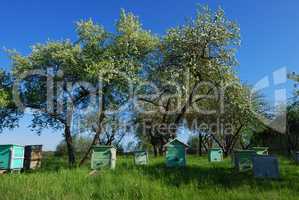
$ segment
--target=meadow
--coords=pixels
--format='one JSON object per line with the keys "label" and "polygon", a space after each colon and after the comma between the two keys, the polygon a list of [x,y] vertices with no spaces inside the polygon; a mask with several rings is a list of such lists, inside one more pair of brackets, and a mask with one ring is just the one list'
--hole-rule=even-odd
{"label": "meadow", "polygon": [[250,200],[257,199],[273,200],[284,199],[298,199],[299,195],[299,166],[297,166],[291,161],[282,157],[279,158],[281,177],[279,180],[254,179],[251,171],[239,173],[232,169],[230,158],[220,163],[209,163],[206,157],[188,156],[188,162],[186,168],[174,169],[166,168],[163,157],[156,158],[150,157],[150,164],[146,166],[134,166],[132,156],[118,156],[117,165],[116,170],[103,170],[93,177],[89,175],[90,170],[87,164],[84,168],[72,169],[67,169],[64,159],[52,156],[44,158],[42,169],[32,172],[27,172],[19,174],[9,174],[0,176],[0,200],[12,200],[16,199],[29,200],[56,200],[61,199],[70,200],[101,199],[126,199],[130,200],[137,199],[205,199],[234,200],[246,199]]}

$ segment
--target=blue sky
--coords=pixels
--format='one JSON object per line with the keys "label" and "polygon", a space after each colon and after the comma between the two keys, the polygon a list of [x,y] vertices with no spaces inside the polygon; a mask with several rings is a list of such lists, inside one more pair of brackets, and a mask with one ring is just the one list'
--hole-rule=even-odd
{"label": "blue sky", "polygon": [[[194,16],[197,4],[207,4],[214,9],[220,6],[224,9],[227,16],[238,23],[241,29],[241,35],[242,43],[237,55],[240,63],[237,69],[241,80],[250,84],[254,84],[267,75],[272,76],[273,71],[282,67],[286,67],[288,71],[298,71],[299,61],[299,1],[294,0],[282,1],[253,0],[199,1],[165,0],[161,1],[145,0],[140,1],[126,0],[101,1],[89,0],[53,0],[49,1],[33,0],[22,1],[16,0],[2,0],[0,4],[0,47],[13,48],[24,54],[29,54],[31,45],[44,42],[48,39],[76,39],[74,32],[74,23],[81,19],[92,19],[101,24],[110,31],[112,31],[121,8],[131,11],[139,16],[144,27],[159,35],[163,34],[169,28],[183,23],[188,18]],[[43,143],[47,149],[53,149],[61,138],[61,134],[48,130],[41,136],[37,136],[27,128],[31,117],[27,115],[22,121],[19,128],[12,131],[5,131],[0,136],[0,143]],[[6,69],[10,69],[10,63],[5,51],[0,50],[0,66]],[[270,102],[273,96],[274,87],[270,87],[264,91]],[[285,87],[285,85],[279,85],[276,87]],[[286,87],[291,87],[289,82]]]}

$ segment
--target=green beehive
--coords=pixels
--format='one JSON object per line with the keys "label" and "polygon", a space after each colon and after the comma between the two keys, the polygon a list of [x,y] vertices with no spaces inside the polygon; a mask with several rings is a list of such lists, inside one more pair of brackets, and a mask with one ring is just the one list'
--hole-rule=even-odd
{"label": "green beehive", "polygon": [[234,151],[233,158],[233,163],[235,168],[239,171],[244,171],[252,168],[252,160],[256,153],[254,150],[236,150],[238,151]]}
{"label": "green beehive", "polygon": [[221,148],[210,148],[208,152],[208,158],[209,162],[218,162],[223,160],[223,152]]}
{"label": "green beehive", "polygon": [[137,165],[144,165],[148,164],[148,155],[146,151],[135,151],[134,154],[134,163]]}
{"label": "green beehive", "polygon": [[186,165],[186,148],[189,147],[188,145],[184,143],[177,139],[174,139],[165,145],[166,149],[166,166],[169,167],[181,167]]}
{"label": "green beehive", "polygon": [[19,170],[23,168],[24,158],[24,146],[18,145],[9,144],[5,145],[0,145],[0,170]]}
{"label": "green beehive", "polygon": [[114,169],[116,164],[116,148],[112,146],[103,146],[99,145],[101,146],[94,146],[92,151],[91,164],[91,168],[95,170],[101,169],[104,168],[109,168]]}
{"label": "green beehive", "polygon": [[268,155],[269,154],[268,149],[270,148],[266,147],[255,147],[251,148],[256,152],[257,155]]}

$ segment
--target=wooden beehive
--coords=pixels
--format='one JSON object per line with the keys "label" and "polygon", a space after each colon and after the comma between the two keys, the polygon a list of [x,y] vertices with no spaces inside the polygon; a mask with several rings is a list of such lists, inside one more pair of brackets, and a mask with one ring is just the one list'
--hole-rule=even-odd
{"label": "wooden beehive", "polygon": [[23,168],[24,160],[24,146],[20,145],[10,144],[6,144],[8,145],[0,145],[0,170],[20,170]]}
{"label": "wooden beehive", "polygon": [[109,168],[114,169],[116,165],[116,148],[112,146],[106,146],[100,145],[98,146],[94,146],[92,151],[91,162],[91,169],[96,170],[104,168]]}
{"label": "wooden beehive", "polygon": [[41,167],[42,157],[42,145],[26,145],[25,148],[24,168],[26,170],[32,170],[37,169]]}
{"label": "wooden beehive", "polygon": [[135,151],[134,154],[134,163],[137,165],[144,165],[148,164],[148,155],[146,151]]}
{"label": "wooden beehive", "polygon": [[189,146],[186,144],[177,139],[174,139],[165,145],[166,149],[166,166],[169,167],[182,167],[186,165],[186,150]]}
{"label": "wooden beehive", "polygon": [[218,162],[223,160],[223,152],[221,148],[210,148],[208,152],[208,158],[209,162]]}

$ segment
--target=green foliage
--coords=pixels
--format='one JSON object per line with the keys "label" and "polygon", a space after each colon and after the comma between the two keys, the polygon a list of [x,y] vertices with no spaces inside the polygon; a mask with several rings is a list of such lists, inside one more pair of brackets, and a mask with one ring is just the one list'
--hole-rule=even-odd
{"label": "green foliage", "polygon": [[297,131],[299,128],[299,102],[295,102],[297,103],[294,103],[288,106],[287,112],[288,111],[287,115],[288,117],[289,131],[295,134],[295,133],[299,134],[297,132],[299,131]]}
{"label": "green foliage", "polygon": [[[170,124],[181,125],[182,121],[186,120],[190,128],[193,121],[207,118],[206,114],[200,113],[202,110],[210,112],[208,118],[210,123],[219,120],[233,125],[236,131],[232,134],[238,136],[258,124],[252,111],[261,112],[259,102],[251,98],[249,87],[243,85],[237,76],[235,68],[238,64],[236,57],[236,52],[240,44],[240,30],[237,24],[225,16],[224,11],[220,8],[214,11],[206,6],[200,6],[197,10],[196,17],[177,27],[169,29],[165,35],[161,38],[144,29],[137,16],[129,12],[121,11],[120,16],[116,23],[114,32],[109,32],[102,26],[90,20],[76,22],[77,41],[64,40],[58,41],[49,41],[43,44],[37,44],[33,46],[32,51],[28,56],[23,56],[14,51],[9,51],[13,62],[13,72],[15,76],[31,70],[44,70],[44,72],[53,76],[55,83],[70,82],[71,88],[76,81],[89,81],[101,91],[96,94],[102,105],[96,105],[94,111],[83,117],[86,122],[85,130],[95,132],[95,142],[103,132],[99,124],[109,123],[111,116],[106,116],[104,111],[111,109],[119,109],[131,99],[130,92],[134,91],[134,94],[152,94],[154,90],[145,84],[149,82],[154,83],[161,93],[151,96],[152,99],[144,100],[144,109],[154,111],[149,114],[139,113],[137,122],[143,122],[149,119],[151,124]],[[44,91],[45,81],[35,76],[24,80],[24,98],[28,102],[26,106],[30,108],[39,108],[42,113],[34,113],[33,127],[39,134],[42,128],[52,127],[58,129],[70,124],[67,118],[75,113],[68,114],[65,108],[62,112],[53,114],[44,111],[47,104]],[[86,88],[81,84],[78,92],[71,90],[64,85],[62,89],[58,87],[53,89],[62,92],[52,98],[63,106],[71,105],[71,111],[75,112],[80,106],[88,104]],[[165,142],[176,135],[176,128],[170,128],[161,133],[156,130],[147,137],[139,135],[140,140],[147,144],[158,145],[161,151]],[[144,88],[137,87],[144,84]],[[136,87],[141,91],[135,91]]]}
{"label": "green foliage", "polygon": [[17,51],[9,50],[8,52],[10,56],[13,63],[13,74],[17,77],[31,70],[45,70],[48,68],[52,68],[57,66],[63,70],[65,76],[72,74],[81,75],[78,71],[80,66],[78,57],[79,57],[80,45],[74,45],[68,40],[64,40],[62,41],[49,41],[44,44],[37,44],[32,46],[32,53],[28,56],[23,56],[16,52]]}
{"label": "green foliage", "polygon": [[[238,63],[236,57],[236,51],[240,44],[240,31],[238,25],[226,17],[223,10],[219,8],[214,12],[207,7],[199,6],[195,19],[188,21],[183,25],[170,29],[162,39],[159,51],[154,56],[155,61],[148,61],[150,67],[146,68],[148,80],[156,84],[160,92],[145,100],[145,110],[155,111],[147,115],[140,114],[140,120],[148,121],[152,124],[173,124],[180,125],[185,118],[191,130],[194,121],[208,123],[215,123],[219,121],[231,124],[235,130],[233,134],[238,136],[246,128],[257,122],[253,114],[256,108],[260,113],[255,104],[257,99],[251,96],[249,87],[242,84],[236,74],[235,68]],[[155,133],[156,138],[149,137],[149,140],[154,141],[168,140],[176,132],[172,130],[166,130],[163,135]],[[151,94],[153,88],[148,88],[143,91],[146,94]],[[223,132],[217,132],[217,134],[223,134]]]}
{"label": "green foliage", "polygon": [[177,28],[170,29],[164,38],[162,49],[165,59],[164,64],[170,71],[172,77],[178,78],[183,78],[182,74],[188,72],[190,77],[191,81],[203,81],[205,80],[220,84],[220,81],[230,81],[235,78],[232,76],[232,67],[236,65],[237,63],[235,56],[235,52],[240,42],[239,27],[233,22],[226,18],[222,9],[218,9],[214,14],[208,7],[199,7],[196,18],[184,25]]}
{"label": "green foliage", "polygon": [[294,94],[295,98],[294,96],[295,100],[299,95],[298,85],[299,81],[299,75],[294,72],[288,74],[288,79],[292,80],[294,83],[295,81],[294,86],[294,90],[295,88]]}
{"label": "green foliage", "polygon": [[9,99],[9,95],[4,89],[0,89],[0,107],[4,107],[8,105],[9,101],[8,103]]}
{"label": "green foliage", "polygon": [[[188,153],[190,153],[190,154],[197,154],[197,155],[202,155],[203,152],[206,152],[203,146],[203,142],[202,141],[200,141],[200,138],[198,136],[191,136],[188,138],[188,142],[187,142],[189,146],[189,148],[187,150]],[[201,144],[202,146],[200,146],[200,142],[202,142]],[[200,148],[201,147],[201,148]]]}
{"label": "green foliage", "polygon": [[[78,137],[78,136],[73,138],[73,142],[74,148],[76,152],[76,154],[83,154],[88,148],[91,143],[92,139],[93,138],[85,137]],[[67,154],[67,146],[65,142],[66,141],[62,141],[57,145],[55,153],[56,156],[66,156]]]}
{"label": "green foliage", "polygon": [[8,106],[12,103],[12,99],[11,90],[12,86],[11,82],[10,78],[11,79],[10,75],[1,70],[0,71],[0,108],[4,108]]}
{"label": "green foliage", "polygon": [[4,71],[0,70],[0,132],[4,131],[3,130],[3,129],[8,128],[12,129],[18,126],[18,122],[23,113],[18,109],[13,100],[12,92],[13,84],[13,79],[11,75],[12,74],[7,73]]}
{"label": "green foliage", "polygon": [[124,74],[134,81],[136,81],[138,74],[142,68],[142,60],[158,45],[158,39],[149,32],[143,29],[141,24],[136,16],[131,13],[127,13],[122,9],[120,17],[116,24],[116,33],[109,33],[101,26],[90,20],[88,21],[81,21],[77,23],[77,31],[79,39],[78,43],[82,45],[82,54],[84,70],[87,72],[89,77],[96,79],[100,76],[105,82],[118,81],[122,81]]}
{"label": "green foliage", "polygon": [[[159,101],[164,98],[164,101],[159,102],[157,107],[158,113],[161,106],[165,110],[167,105],[169,111],[176,111],[180,116],[186,114],[187,109],[191,113],[190,118],[192,118],[192,114],[198,114],[194,107],[201,108],[205,108],[205,110],[214,110],[219,103],[217,100],[209,98],[202,98],[203,95],[213,95],[214,91],[211,92],[211,85],[217,89],[229,85],[236,85],[240,82],[235,75],[233,67],[237,64],[235,56],[235,51],[239,44],[239,29],[237,25],[225,17],[223,10],[219,9],[214,13],[207,7],[199,7],[196,18],[179,27],[170,29],[163,38],[160,48],[160,54],[157,56],[162,58],[159,63],[154,62],[149,71],[149,80],[157,84],[162,94],[157,94],[158,99],[150,99],[153,101]],[[178,119],[182,119],[172,115],[169,120],[177,123]],[[179,99],[167,98],[168,95],[177,97]],[[175,84],[176,88],[169,86]]]}
{"label": "green foliage", "polygon": [[298,131],[299,127],[299,102],[295,102],[287,106],[287,131],[288,143],[288,147],[289,151],[295,151],[298,149],[299,141],[299,135]]}

